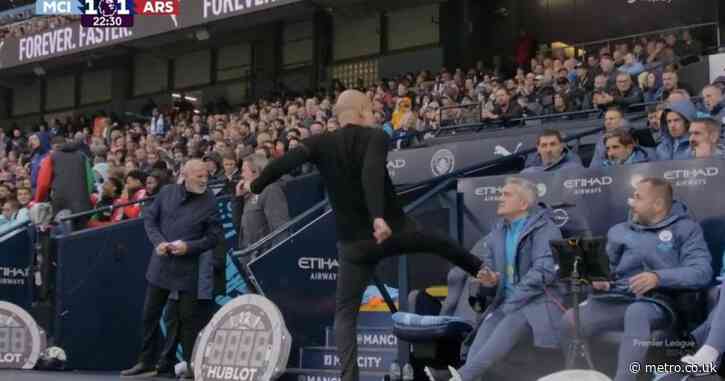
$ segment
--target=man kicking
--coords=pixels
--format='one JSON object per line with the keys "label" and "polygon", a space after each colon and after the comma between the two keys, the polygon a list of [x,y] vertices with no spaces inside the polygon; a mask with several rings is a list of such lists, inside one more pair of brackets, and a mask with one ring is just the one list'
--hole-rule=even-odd
{"label": "man kicking", "polygon": [[302,141],[298,147],[290,151],[284,156],[268,164],[257,179],[244,185],[253,193],[260,194],[265,187],[306,162],[312,162],[319,170],[329,196],[330,203],[336,214],[339,264],[336,297],[335,327],[336,345],[342,368],[341,381],[356,381],[360,378],[357,362],[356,321],[363,294],[370,281],[378,262],[387,257],[408,253],[433,253],[444,257],[475,277],[482,265],[481,260],[443,236],[425,232],[410,219],[406,219],[386,167],[386,161],[389,137],[382,129],[376,128],[372,102],[363,93],[350,89],[340,95],[335,108],[338,120],[344,127],[333,132],[314,136]]}

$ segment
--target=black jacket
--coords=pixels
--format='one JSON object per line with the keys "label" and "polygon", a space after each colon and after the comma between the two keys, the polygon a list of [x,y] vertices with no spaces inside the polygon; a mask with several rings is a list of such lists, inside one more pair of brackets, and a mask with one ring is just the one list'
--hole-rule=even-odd
{"label": "black jacket", "polygon": [[284,174],[290,172],[305,162],[310,162],[316,165],[321,175],[336,217],[338,240],[343,241],[370,240],[373,236],[372,222],[374,218],[384,218],[393,231],[400,231],[404,223],[404,214],[386,167],[389,136],[382,129],[358,126],[346,126],[334,132],[313,136],[302,141],[300,146],[290,151],[284,156],[269,163],[258,177],[251,185],[251,192],[258,194]]}
{"label": "black jacket", "polygon": [[88,184],[92,182],[88,177],[86,156],[79,151],[77,144],[68,144],[63,146],[59,151],[55,151],[51,154],[52,170],[53,175],[51,189],[51,203],[53,207],[54,213],[67,209],[74,213],[78,213],[92,209]]}
{"label": "black jacket", "polygon": [[155,286],[172,291],[183,291],[196,292],[199,287],[199,255],[206,251],[215,249],[223,237],[222,228],[219,222],[216,201],[210,190],[203,194],[195,194],[188,192],[183,184],[172,184],[164,187],[149,206],[144,209],[145,229],[154,249],[161,243],[179,240],[186,242],[188,246],[188,252],[181,256],[171,255],[159,256],[154,252],[149,263],[146,275],[146,279]]}

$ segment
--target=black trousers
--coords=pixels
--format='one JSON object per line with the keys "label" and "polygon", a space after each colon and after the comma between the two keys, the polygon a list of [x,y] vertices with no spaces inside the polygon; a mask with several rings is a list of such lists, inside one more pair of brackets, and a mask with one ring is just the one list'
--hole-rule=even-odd
{"label": "black trousers", "polygon": [[395,234],[379,245],[373,240],[369,240],[339,243],[339,264],[337,281],[335,323],[336,346],[342,369],[341,381],[359,381],[359,370],[357,362],[357,318],[364,291],[370,283],[378,262],[389,257],[407,254],[428,253],[443,257],[475,277],[483,262],[445,236],[432,232],[424,231],[411,220],[407,220],[403,232]]}
{"label": "black trousers", "polygon": [[[186,292],[180,292],[178,302],[178,334],[182,347],[184,360],[189,362],[197,335],[208,321],[210,317],[211,301],[201,300],[196,299],[196,296]],[[159,343],[161,343],[160,322],[170,291],[149,284],[147,288],[143,316],[143,340],[141,353],[138,361],[148,365],[154,364]]]}
{"label": "black trousers", "polygon": [[179,300],[168,300],[166,306],[163,316],[163,323],[166,329],[166,336],[162,346],[160,357],[158,362],[159,368],[170,367],[177,363],[176,355],[179,342],[179,331],[180,323]]}

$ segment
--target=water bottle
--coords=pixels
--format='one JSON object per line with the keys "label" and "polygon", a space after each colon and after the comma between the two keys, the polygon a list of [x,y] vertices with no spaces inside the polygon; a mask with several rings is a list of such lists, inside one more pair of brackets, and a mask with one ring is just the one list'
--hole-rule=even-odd
{"label": "water bottle", "polygon": [[389,374],[390,376],[390,380],[393,381],[401,381],[401,368],[398,362],[397,361],[393,361],[390,366]]}
{"label": "water bottle", "polygon": [[410,363],[406,363],[404,367],[403,366],[402,377],[403,381],[413,381],[414,379],[414,370],[411,364]]}

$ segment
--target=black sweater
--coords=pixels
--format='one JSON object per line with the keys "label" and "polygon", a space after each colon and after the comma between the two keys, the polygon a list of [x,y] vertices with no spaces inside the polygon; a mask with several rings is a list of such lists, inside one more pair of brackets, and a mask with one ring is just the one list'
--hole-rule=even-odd
{"label": "black sweater", "polygon": [[314,136],[304,140],[300,146],[290,151],[284,156],[271,162],[251,185],[251,191],[256,194],[260,194],[265,187],[306,162],[311,162],[318,168],[328,193],[332,207],[336,214],[338,241],[350,241],[373,238],[372,222],[374,218],[383,217],[394,232],[402,230],[404,214],[387,171],[386,162],[389,139],[387,134],[380,129],[350,125],[331,133]]}

